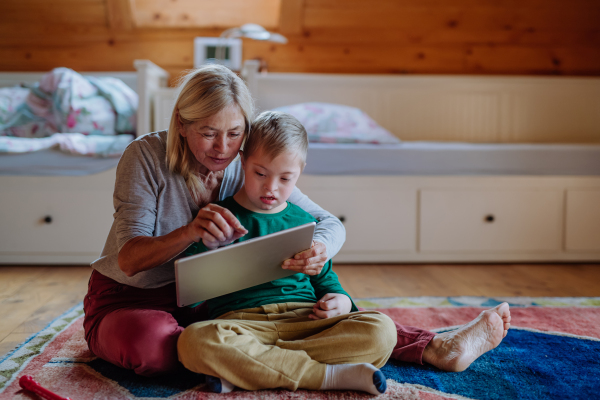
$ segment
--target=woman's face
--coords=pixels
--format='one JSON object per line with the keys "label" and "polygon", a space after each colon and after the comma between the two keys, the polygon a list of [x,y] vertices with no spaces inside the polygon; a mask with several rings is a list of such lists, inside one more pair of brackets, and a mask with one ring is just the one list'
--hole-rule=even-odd
{"label": "woman's face", "polygon": [[205,174],[211,172],[222,171],[234,160],[241,146],[244,137],[245,123],[244,116],[237,105],[230,105],[211,117],[206,118],[187,125],[180,126],[180,134],[187,139],[187,144],[194,155],[198,164],[198,172]]}

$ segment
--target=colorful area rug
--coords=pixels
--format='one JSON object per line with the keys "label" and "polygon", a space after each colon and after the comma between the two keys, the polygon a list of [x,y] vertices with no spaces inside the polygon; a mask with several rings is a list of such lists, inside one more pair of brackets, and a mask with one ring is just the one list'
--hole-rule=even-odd
{"label": "colorful area rug", "polygon": [[[496,349],[479,358],[469,369],[460,373],[441,372],[430,366],[413,365],[392,360],[382,369],[388,380],[388,391],[378,399],[442,400],[447,399],[586,399],[600,398],[600,298],[531,298],[419,297],[402,298],[363,299],[356,302],[363,308],[379,310],[405,325],[417,326],[436,331],[450,330],[475,318],[483,310],[507,300],[511,305],[512,325],[508,335]],[[270,390],[253,392],[237,391],[224,395],[205,392],[203,377],[184,370],[172,376],[157,378],[144,378],[100,360],[89,351],[84,340],[82,324],[82,306],[78,305],[66,313],[0,360],[0,399],[32,399],[36,396],[19,389],[18,378],[23,375],[32,375],[40,384],[62,396],[77,400],[100,399],[243,399],[269,400],[314,398],[323,399],[365,399],[374,397],[360,392],[342,391],[325,392]]]}

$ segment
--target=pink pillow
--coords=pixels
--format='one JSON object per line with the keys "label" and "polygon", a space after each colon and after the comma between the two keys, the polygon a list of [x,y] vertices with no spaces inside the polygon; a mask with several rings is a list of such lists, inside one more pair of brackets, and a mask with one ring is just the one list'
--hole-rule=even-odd
{"label": "pink pillow", "polygon": [[382,144],[392,144],[401,142],[398,138],[379,125],[365,113],[357,108],[336,104],[310,102],[281,107],[273,110],[289,113],[297,118],[304,126],[307,131],[310,142],[327,143],[359,143]]}

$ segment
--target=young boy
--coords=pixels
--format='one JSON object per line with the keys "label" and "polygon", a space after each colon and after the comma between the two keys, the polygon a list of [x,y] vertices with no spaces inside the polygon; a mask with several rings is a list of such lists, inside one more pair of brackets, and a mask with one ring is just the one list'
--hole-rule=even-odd
{"label": "young boy", "polygon": [[[386,392],[385,376],[376,368],[383,366],[391,354],[397,339],[395,325],[389,317],[377,312],[359,311],[340,284],[329,260],[318,275],[312,276],[300,273],[206,301],[212,320],[189,325],[181,335],[178,342],[179,359],[189,370],[216,377],[212,382],[212,389],[219,392],[230,391],[234,385],[249,390],[275,388],[325,390],[362,390],[376,395]],[[255,120],[241,156],[245,177],[244,186],[232,197],[224,199],[220,205],[230,210],[249,232],[239,240],[246,240],[314,221],[311,215],[287,201],[305,165],[308,142],[305,129],[293,116],[278,112],[264,112]],[[218,247],[217,243],[201,243],[188,248],[187,256]]]}

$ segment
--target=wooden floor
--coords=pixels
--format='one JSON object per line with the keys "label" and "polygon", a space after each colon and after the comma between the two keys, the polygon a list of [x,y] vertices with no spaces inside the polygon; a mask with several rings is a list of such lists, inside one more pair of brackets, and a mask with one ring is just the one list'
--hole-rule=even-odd
{"label": "wooden floor", "polygon": [[[567,296],[600,297],[600,264],[510,264],[506,265],[338,265],[334,267],[342,284],[351,296],[358,298],[371,297],[419,296],[456,296],[460,295],[483,296]],[[45,327],[50,321],[81,301],[86,293],[88,280],[91,270],[88,266],[0,266],[0,358],[34,333]]]}

